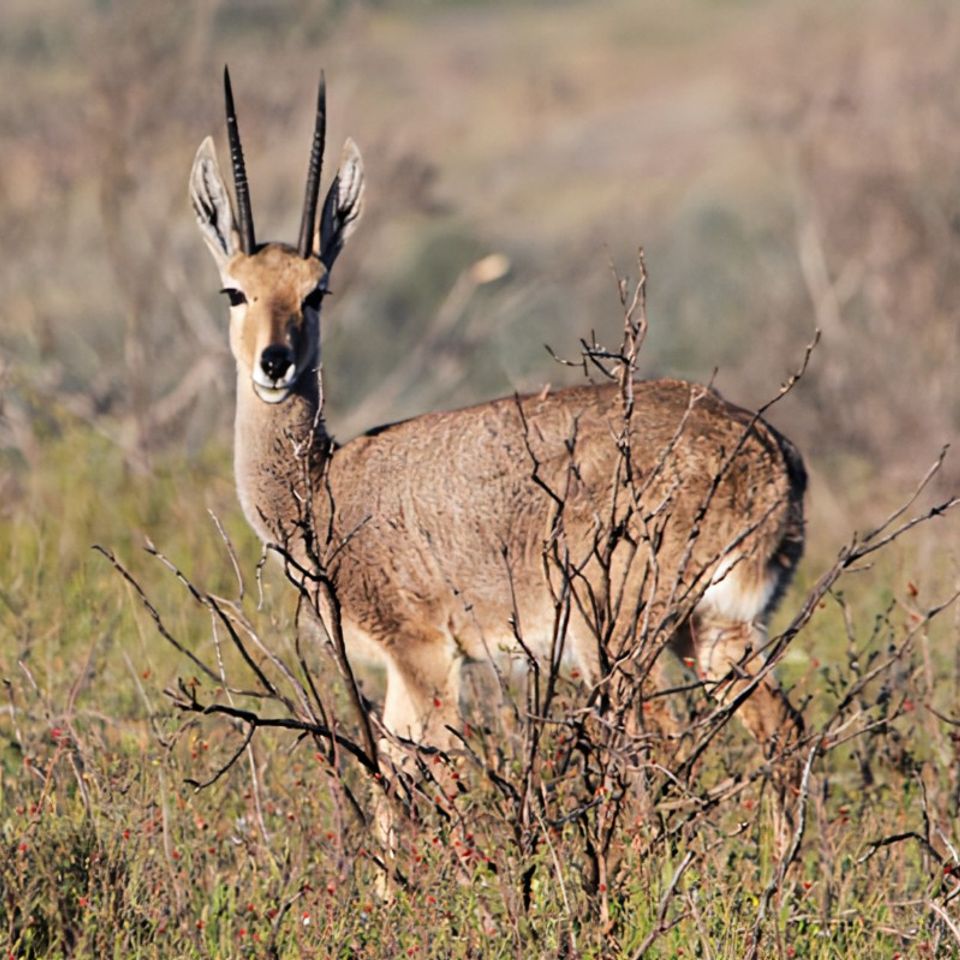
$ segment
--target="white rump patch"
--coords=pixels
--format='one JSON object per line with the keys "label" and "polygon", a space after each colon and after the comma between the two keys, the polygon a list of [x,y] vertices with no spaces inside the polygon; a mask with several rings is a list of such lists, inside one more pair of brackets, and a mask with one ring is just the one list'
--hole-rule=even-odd
{"label": "white rump patch", "polygon": [[713,614],[727,620],[738,622],[750,622],[759,616],[767,606],[776,588],[776,576],[768,572],[760,582],[755,582],[752,576],[743,576],[749,572],[749,561],[734,556],[726,559],[720,564],[697,607],[704,612]]}

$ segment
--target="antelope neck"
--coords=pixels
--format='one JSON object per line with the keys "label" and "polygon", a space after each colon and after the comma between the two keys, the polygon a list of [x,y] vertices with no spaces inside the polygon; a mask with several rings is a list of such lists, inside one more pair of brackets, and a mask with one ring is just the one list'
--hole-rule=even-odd
{"label": "antelope neck", "polygon": [[266,403],[256,396],[249,375],[242,371],[238,374],[234,461],[239,498],[247,520],[264,541],[279,543],[293,536],[303,503],[310,502],[304,480],[304,457],[311,476],[316,477],[328,453],[330,442],[322,420],[317,415],[323,401],[319,378],[307,371],[301,376],[289,398],[278,404]]}

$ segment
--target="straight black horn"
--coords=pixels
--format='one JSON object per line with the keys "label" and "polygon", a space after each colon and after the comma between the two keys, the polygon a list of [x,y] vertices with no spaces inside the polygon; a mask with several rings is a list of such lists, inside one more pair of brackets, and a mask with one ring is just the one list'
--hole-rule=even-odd
{"label": "straight black horn", "polygon": [[254,229],[248,184],[228,68],[224,67],[224,87],[228,138],[232,163],[234,185],[238,209],[238,225],[240,236],[241,249],[247,255],[251,255],[255,249]]}
{"label": "straight black horn", "polygon": [[325,78],[321,71],[317,102],[315,125],[309,163],[298,249],[299,255],[305,260],[311,256],[325,141]]}

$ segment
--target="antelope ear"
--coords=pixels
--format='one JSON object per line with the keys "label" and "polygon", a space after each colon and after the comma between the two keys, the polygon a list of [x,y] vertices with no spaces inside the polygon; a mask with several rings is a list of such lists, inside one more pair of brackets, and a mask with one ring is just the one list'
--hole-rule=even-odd
{"label": "antelope ear", "polygon": [[359,149],[352,139],[348,138],[344,145],[337,174],[327,194],[314,242],[320,258],[329,271],[348,238],[353,232],[362,213],[365,184],[362,159]]}
{"label": "antelope ear", "polygon": [[216,262],[219,269],[223,271],[228,260],[240,250],[240,240],[229,192],[220,173],[212,138],[208,136],[201,144],[196,155],[190,176],[189,191],[191,203],[202,235]]}

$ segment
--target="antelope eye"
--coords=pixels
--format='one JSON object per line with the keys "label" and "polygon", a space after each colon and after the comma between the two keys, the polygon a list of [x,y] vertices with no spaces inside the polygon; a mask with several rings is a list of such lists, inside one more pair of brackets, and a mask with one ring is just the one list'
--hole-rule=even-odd
{"label": "antelope eye", "polygon": [[317,287],[303,299],[302,304],[303,308],[310,308],[314,310],[319,310],[322,301],[325,296],[329,295],[330,291],[324,287]]}
{"label": "antelope eye", "polygon": [[227,295],[231,306],[237,306],[246,303],[247,301],[246,295],[240,290],[236,288],[223,288],[220,292]]}

